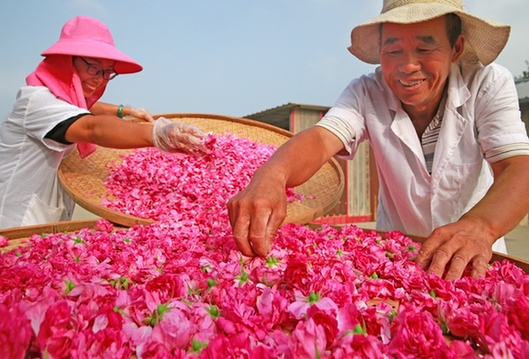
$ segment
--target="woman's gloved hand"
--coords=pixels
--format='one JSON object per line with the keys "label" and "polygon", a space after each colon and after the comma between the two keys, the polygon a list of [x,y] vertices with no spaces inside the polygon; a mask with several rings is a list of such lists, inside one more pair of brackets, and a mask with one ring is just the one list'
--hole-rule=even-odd
{"label": "woman's gloved hand", "polygon": [[207,134],[195,126],[170,121],[162,116],[155,121],[152,134],[154,146],[162,152],[171,153],[186,153],[200,156],[208,153],[208,149],[204,146],[203,141]]}
{"label": "woman's gloved hand", "polygon": [[144,121],[152,123],[154,120],[152,116],[147,110],[140,108],[128,108],[130,109],[130,113],[128,116],[144,120]]}

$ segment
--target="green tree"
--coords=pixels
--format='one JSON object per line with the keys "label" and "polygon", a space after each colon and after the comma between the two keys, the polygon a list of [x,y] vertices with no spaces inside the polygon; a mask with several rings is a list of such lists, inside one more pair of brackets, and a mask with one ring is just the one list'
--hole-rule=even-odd
{"label": "green tree", "polygon": [[527,66],[527,70],[523,71],[521,76],[516,77],[515,79],[518,80],[525,79],[529,78],[529,61],[527,60],[525,60],[526,66]]}

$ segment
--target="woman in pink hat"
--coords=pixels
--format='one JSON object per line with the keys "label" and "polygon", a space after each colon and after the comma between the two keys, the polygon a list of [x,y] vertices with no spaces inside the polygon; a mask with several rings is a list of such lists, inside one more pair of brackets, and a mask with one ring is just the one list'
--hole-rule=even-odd
{"label": "woman in pink hat", "polygon": [[[154,122],[148,111],[98,102],[110,80],[119,75],[142,71],[142,66],[116,48],[111,34],[106,25],[95,19],[83,15],[70,20],[63,26],[59,40],[41,54],[46,57],[26,79],[27,85],[19,89],[16,102],[0,127],[0,228],[15,227],[70,220],[73,213],[74,203],[63,190],[57,178],[57,170],[62,160],[77,148],[81,157],[86,157],[96,149],[97,145],[114,148],[134,148],[154,146],[163,152],[196,153],[202,151],[202,138],[206,135],[195,127],[172,122],[162,117]],[[123,116],[133,116],[154,124],[141,124],[123,120]]]}

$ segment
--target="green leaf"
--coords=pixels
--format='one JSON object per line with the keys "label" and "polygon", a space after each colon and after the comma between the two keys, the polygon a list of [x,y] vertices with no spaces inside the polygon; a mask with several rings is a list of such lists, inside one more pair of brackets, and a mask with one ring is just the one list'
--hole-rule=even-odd
{"label": "green leaf", "polygon": [[158,316],[161,318],[159,319],[163,318],[164,313],[170,310],[170,309],[167,303],[165,304],[158,304],[157,309]]}
{"label": "green leaf", "polygon": [[205,308],[206,310],[210,315],[212,317],[215,319],[219,317],[221,314],[217,306],[213,305],[209,306],[206,306]]}
{"label": "green leaf", "polygon": [[353,332],[355,334],[360,334],[365,335],[366,333],[366,329],[359,323],[354,327]]}
{"label": "green leaf", "polygon": [[129,284],[133,283],[132,282],[132,280],[131,280],[126,277],[120,277],[116,283],[116,287],[117,289],[121,289],[128,290],[129,288]]}
{"label": "green leaf", "polygon": [[273,257],[268,257],[265,263],[265,265],[271,268],[276,267],[279,262],[279,260],[277,258]]}
{"label": "green leaf", "polygon": [[76,284],[73,282],[68,280],[63,282],[67,285],[66,286],[64,293],[65,295],[69,293],[75,288]]}
{"label": "green leaf", "polygon": [[308,303],[313,304],[318,303],[321,298],[320,294],[313,291],[312,291],[308,297],[307,298]]}
{"label": "green leaf", "polygon": [[390,322],[390,324],[393,320],[397,315],[397,314],[396,310],[393,309],[388,312],[388,317]]}
{"label": "green leaf", "polygon": [[207,347],[209,343],[208,341],[201,342],[195,339],[192,339],[191,344],[191,352],[194,353],[200,353],[203,349]]}
{"label": "green leaf", "polygon": [[239,282],[239,286],[241,286],[245,283],[248,282],[249,278],[249,273],[247,273],[243,270],[245,269],[241,269],[241,275],[236,277],[236,278]]}

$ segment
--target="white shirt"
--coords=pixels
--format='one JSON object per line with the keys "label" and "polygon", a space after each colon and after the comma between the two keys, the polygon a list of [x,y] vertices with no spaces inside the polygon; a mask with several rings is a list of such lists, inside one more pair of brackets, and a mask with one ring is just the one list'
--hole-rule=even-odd
{"label": "white shirt", "polygon": [[76,144],[65,145],[43,137],[59,123],[74,116],[89,112],[85,109],[77,107],[57,98],[45,87],[35,86],[26,86],[19,90],[16,101],[11,112],[7,116],[0,126],[0,228],[7,228],[70,220],[73,213],[74,203],[64,191],[58,181],[57,170],[62,159],[71,153],[75,148]]}
{"label": "white shirt", "polygon": [[[338,99],[335,105],[317,125],[325,127],[339,137],[350,155],[344,158],[352,159],[360,141],[369,140],[375,156],[380,183],[377,214],[377,230],[398,230],[411,235],[429,236],[435,228],[456,221],[482,199],[493,182],[493,176],[486,159],[499,147],[520,142],[525,148],[529,143],[524,124],[521,120],[516,90],[512,76],[504,67],[494,64],[484,67],[478,64],[452,64],[444,117],[436,146],[431,176],[428,172],[420,140],[408,115],[404,112],[398,99],[385,84],[379,67],[373,74],[353,80]],[[502,238],[493,246],[493,250],[506,253],[505,243]]]}

